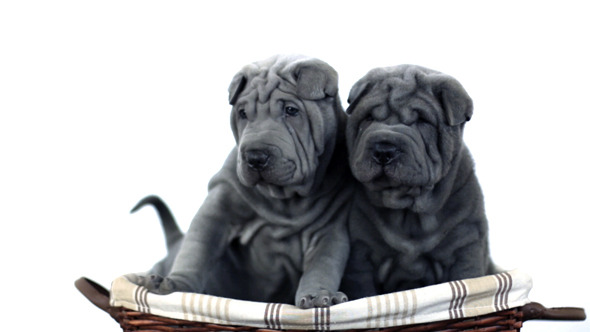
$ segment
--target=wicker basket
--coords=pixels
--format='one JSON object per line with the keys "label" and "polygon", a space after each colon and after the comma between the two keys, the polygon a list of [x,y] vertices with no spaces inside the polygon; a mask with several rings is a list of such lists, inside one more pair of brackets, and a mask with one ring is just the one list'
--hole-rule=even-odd
{"label": "wicker basket", "polygon": [[[429,323],[368,330],[348,330],[352,331],[385,331],[389,332],[400,331],[426,332],[433,331],[519,331],[525,321],[534,319],[555,320],[585,320],[586,316],[583,308],[547,308],[537,303],[529,303],[524,306],[477,317],[441,321]],[[75,283],[76,288],[92,303],[109,314],[119,323],[123,331],[167,331],[176,332],[211,331],[247,331],[270,332],[279,330],[263,329],[255,327],[219,325],[207,323],[173,319],[135,311],[120,307],[112,307],[109,303],[109,291],[92,280],[85,278],[80,278]]]}

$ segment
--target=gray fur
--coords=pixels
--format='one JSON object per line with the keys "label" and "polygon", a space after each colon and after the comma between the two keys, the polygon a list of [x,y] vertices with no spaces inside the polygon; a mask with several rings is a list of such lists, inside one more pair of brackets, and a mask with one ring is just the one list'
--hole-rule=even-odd
{"label": "gray fur", "polygon": [[447,75],[426,68],[410,65],[401,66],[373,69],[354,85],[350,92],[346,136],[352,173],[362,186],[353,201],[350,223],[352,251],[342,288],[352,299],[418,287],[465,278],[481,276],[493,272],[488,250],[488,229],[481,190],[475,175],[473,161],[462,139],[464,124],[471,118],[473,107],[471,99],[458,81]]}
{"label": "gray fur", "polygon": [[277,56],[245,67],[234,78],[229,88],[229,101],[232,106],[231,125],[237,144],[228,157],[220,172],[210,180],[208,195],[192,222],[169,274],[148,276],[130,275],[132,279],[161,294],[179,291],[197,292],[245,300],[290,303],[294,302],[301,307],[324,306],[345,301],[347,297],[338,290],[349,251],[349,240],[345,223],[348,216],[347,207],[352,191],[345,161],[344,126],[346,118],[337,93],[337,74],[330,66],[319,60],[302,57]]}

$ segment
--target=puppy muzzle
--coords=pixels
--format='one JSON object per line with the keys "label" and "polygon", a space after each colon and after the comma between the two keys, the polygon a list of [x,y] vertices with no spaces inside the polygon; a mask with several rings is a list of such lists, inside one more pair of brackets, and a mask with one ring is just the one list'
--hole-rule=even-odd
{"label": "puppy muzzle", "polygon": [[267,145],[253,145],[248,147],[242,146],[238,158],[237,172],[240,180],[246,186],[254,186],[260,184],[270,184],[280,186],[289,185],[293,180],[296,169],[296,163],[285,158],[278,147]]}
{"label": "puppy muzzle", "polygon": [[355,151],[351,156],[351,169],[356,178],[361,182],[370,187],[382,188],[389,187],[420,187],[428,184],[431,178],[428,171],[430,164],[424,148],[424,143],[418,133],[407,127],[395,126],[394,130],[390,127],[385,130],[368,130],[358,139]]}

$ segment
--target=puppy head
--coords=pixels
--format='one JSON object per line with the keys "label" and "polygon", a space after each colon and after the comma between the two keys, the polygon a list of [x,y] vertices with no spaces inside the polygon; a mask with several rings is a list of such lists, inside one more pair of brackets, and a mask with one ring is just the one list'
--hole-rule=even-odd
{"label": "puppy head", "polygon": [[276,198],[289,198],[295,195],[307,196],[322,176],[332,155],[338,130],[345,118],[338,96],[338,79],[336,71],[326,63],[316,59],[297,56],[276,56],[269,59],[246,66],[235,75],[229,88],[229,101],[232,106],[231,125],[238,147],[237,173],[240,180],[246,186],[256,187],[265,195]]}
{"label": "puppy head", "polygon": [[448,173],[454,158],[461,152],[464,123],[470,119],[473,111],[472,101],[458,81],[447,75],[426,68],[410,65],[402,65],[394,67],[380,68],[372,70],[354,85],[350,92],[346,136],[352,173],[365,187],[374,204],[391,208],[413,208],[417,198],[431,192],[439,181]]}

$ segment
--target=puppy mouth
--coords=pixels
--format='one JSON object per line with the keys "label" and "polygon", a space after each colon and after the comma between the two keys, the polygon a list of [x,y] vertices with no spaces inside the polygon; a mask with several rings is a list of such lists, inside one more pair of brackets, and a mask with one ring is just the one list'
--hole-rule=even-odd
{"label": "puppy mouth", "polygon": [[365,183],[364,184],[367,190],[374,192],[382,192],[386,191],[391,192],[395,191],[406,196],[417,197],[421,195],[425,192],[431,190],[434,186],[426,185],[419,185],[407,183],[400,182],[393,179],[389,177],[384,173],[383,173],[370,181]]}
{"label": "puppy mouth", "polygon": [[365,149],[365,153],[357,161],[352,167],[353,173],[358,180],[362,183],[370,197],[379,205],[396,208],[404,208],[410,206],[415,199],[425,194],[433,189],[434,185],[425,171],[423,164],[416,162],[414,156],[410,153],[402,151],[395,157],[393,161],[387,163],[375,161],[369,149]]}
{"label": "puppy mouth", "polygon": [[283,161],[277,166],[274,165],[263,171],[258,171],[259,179],[260,179],[259,183],[266,183],[278,186],[285,186],[291,184],[294,180],[296,168],[295,163],[291,161]]}
{"label": "puppy mouth", "polygon": [[241,166],[239,166],[239,172],[240,178],[245,185],[253,187],[254,186],[259,185],[288,186],[295,182],[296,164],[292,161],[283,159],[279,160],[275,157],[271,157],[268,162],[268,164],[263,168],[253,168],[245,162],[241,162]]}
{"label": "puppy mouth", "polygon": [[371,202],[377,206],[379,206],[391,209],[400,209],[411,208],[420,197],[433,190],[434,185],[418,185],[398,182],[394,181],[386,175],[382,174],[371,181],[364,183],[365,191]]}
{"label": "puppy mouth", "polygon": [[376,161],[375,155],[370,149],[366,149],[365,151],[351,166],[353,173],[358,180],[373,191],[405,187],[409,188],[414,187],[422,187],[428,184],[427,178],[422,165],[414,161],[414,157],[402,152],[397,153],[392,159],[385,162],[382,160]]}
{"label": "puppy mouth", "polygon": [[367,130],[359,137],[355,143],[350,162],[352,172],[357,180],[364,184],[367,190],[374,192],[385,191],[393,194],[416,197],[421,195],[433,187],[433,165],[429,161],[428,153],[424,147],[424,142],[421,136],[413,128],[399,125],[394,128]]}

